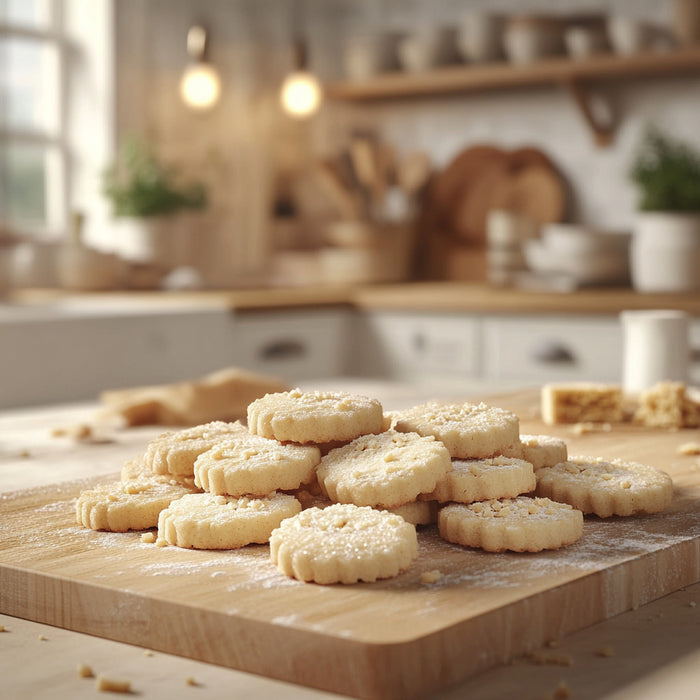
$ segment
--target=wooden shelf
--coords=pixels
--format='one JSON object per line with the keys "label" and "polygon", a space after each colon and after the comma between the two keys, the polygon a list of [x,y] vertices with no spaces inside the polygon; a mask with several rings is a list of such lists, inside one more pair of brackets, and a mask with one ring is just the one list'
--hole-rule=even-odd
{"label": "wooden shelf", "polygon": [[328,84],[325,89],[326,96],[332,99],[354,101],[365,101],[436,96],[546,86],[558,86],[568,89],[601,146],[609,143],[612,137],[613,123],[605,123],[595,116],[591,107],[587,85],[594,82],[700,73],[700,47],[661,51],[650,51],[628,56],[604,54],[584,60],[574,60],[565,57],[543,60],[528,65],[515,65],[506,62],[474,65],[452,65],[420,73],[395,72],[378,75],[366,80],[341,81]]}

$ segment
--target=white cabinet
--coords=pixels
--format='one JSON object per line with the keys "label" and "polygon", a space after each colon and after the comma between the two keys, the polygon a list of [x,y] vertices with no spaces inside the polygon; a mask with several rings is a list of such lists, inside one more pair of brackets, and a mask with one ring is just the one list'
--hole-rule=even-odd
{"label": "white cabinet", "polygon": [[465,314],[396,312],[367,312],[356,317],[353,335],[356,347],[351,368],[354,374],[363,374],[408,380],[424,379],[431,376],[441,377],[454,376],[475,376],[479,374],[480,359],[479,319]]}
{"label": "white cabinet", "polygon": [[302,379],[334,377],[346,373],[349,351],[350,310],[341,308],[320,310],[282,311],[262,311],[237,313],[233,315],[234,337],[229,350],[230,364],[279,377],[292,383]]}
{"label": "white cabinet", "polygon": [[617,316],[576,316],[540,316],[500,317],[484,317],[482,330],[483,340],[483,373],[487,378],[508,379],[515,378],[530,379],[535,382],[579,380],[622,381],[622,333]]}

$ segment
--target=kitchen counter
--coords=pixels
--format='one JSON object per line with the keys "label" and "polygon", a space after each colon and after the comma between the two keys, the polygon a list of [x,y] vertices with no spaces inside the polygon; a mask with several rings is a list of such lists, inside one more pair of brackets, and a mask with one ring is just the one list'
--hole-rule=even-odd
{"label": "kitchen counter", "polygon": [[75,293],[52,290],[18,290],[7,296],[7,303],[20,306],[57,305],[64,307],[77,306],[96,309],[138,304],[162,307],[224,308],[239,312],[277,309],[334,306],[345,306],[370,310],[393,310],[450,312],[560,314],[616,314],[625,309],[675,308],[700,317],[700,293],[672,294],[641,294],[627,288],[585,288],[575,292],[532,291],[474,283],[450,282],[418,282],[414,283],[361,286],[319,286],[218,291]]}
{"label": "kitchen counter", "polygon": [[[534,698],[552,697],[564,683],[576,699],[650,700],[668,696],[678,700],[696,698],[700,674],[700,582],[662,598],[555,641],[532,658],[517,658],[513,663],[476,675],[452,690],[436,696],[445,700],[468,697],[477,700],[511,697]],[[137,647],[24,620],[0,614],[0,623],[6,630],[0,634],[0,650],[3,660],[3,698],[16,699],[94,698],[95,680],[78,678],[77,664],[89,664],[95,672],[131,681],[133,692],[144,697],[192,698],[202,689],[206,698],[252,697],[261,698],[333,698],[339,696]],[[88,403],[0,413],[0,492],[23,489],[65,480],[117,471],[123,460],[136,454],[160,428],[154,427],[132,429],[111,434],[112,441],[84,444],[51,435],[52,429],[92,420],[96,406]],[[455,388],[443,387],[438,395],[423,388],[387,382],[332,380],[306,383],[305,388],[342,388],[378,396],[387,410],[403,408],[428,398],[455,398]],[[460,397],[471,400],[504,387],[475,383],[473,387],[461,386]],[[699,437],[696,430],[686,439]],[[563,689],[557,697],[568,697]]]}

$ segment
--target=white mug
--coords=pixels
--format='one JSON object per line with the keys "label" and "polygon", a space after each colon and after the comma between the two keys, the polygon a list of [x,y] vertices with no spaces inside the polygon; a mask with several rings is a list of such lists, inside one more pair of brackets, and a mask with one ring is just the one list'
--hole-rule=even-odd
{"label": "white mug", "polygon": [[685,312],[674,310],[642,310],[640,311],[623,311],[620,315],[623,331],[624,346],[623,365],[623,388],[625,392],[633,394],[646,390],[659,381],[687,381],[690,361],[689,326],[688,316]]}

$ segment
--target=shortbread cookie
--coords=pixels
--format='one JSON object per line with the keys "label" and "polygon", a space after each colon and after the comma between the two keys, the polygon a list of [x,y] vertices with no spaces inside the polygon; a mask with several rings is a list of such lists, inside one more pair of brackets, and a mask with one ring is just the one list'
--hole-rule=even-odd
{"label": "shortbread cookie", "polygon": [[76,501],[76,517],[79,524],[92,529],[119,532],[148,529],[157,525],[160,512],[169,506],[171,502],[198,490],[187,486],[175,479],[168,479],[154,475],[105,484],[82,492]]}
{"label": "shortbread cookie", "polygon": [[344,392],[305,392],[295,389],[288,392],[269,394],[251,403],[248,407],[248,428],[252,433],[284,442],[311,443],[347,442],[363,434],[382,432],[383,423],[383,411],[379,400]]}
{"label": "shortbread cookie", "polygon": [[428,500],[419,500],[403,504],[395,508],[385,509],[381,509],[399,515],[408,522],[416,526],[436,523],[439,507],[438,501]]}
{"label": "shortbread cookie", "polygon": [[150,467],[143,458],[135,458],[126,461],[121,470],[120,477],[121,481],[128,481],[134,479],[139,479],[145,477],[166,483],[171,482],[176,482],[188,487],[194,492],[201,490],[195,486],[193,475],[160,474],[156,474],[151,471]]}
{"label": "shortbread cookie", "polygon": [[179,475],[192,476],[194,472],[194,462],[200,454],[213,447],[223,439],[247,433],[246,427],[238,421],[231,423],[217,421],[174,432],[166,432],[157,437],[149,443],[144,456],[144,463],[155,473],[164,474],[169,473]]}
{"label": "shortbread cookie", "polygon": [[283,522],[270,536],[270,557],[282,573],[303,581],[314,581],[321,584],[367,582],[392,577],[410,566],[418,555],[416,528],[397,514],[349,504],[334,504],[324,509],[310,508]]}
{"label": "shortbread cookie", "polygon": [[428,403],[395,413],[394,429],[403,432],[415,432],[421,435],[432,435],[443,443],[448,449],[452,458],[459,459],[486,458],[501,454],[519,442],[519,420],[515,414],[500,408],[488,406],[484,403],[443,404],[435,402]]}
{"label": "shortbread cookie", "polygon": [[603,383],[581,382],[571,382],[558,384],[547,384],[541,388],[541,412],[543,421],[548,424],[591,422],[619,422],[625,419],[622,389],[620,385]]}
{"label": "shortbread cookie", "polygon": [[443,503],[450,501],[466,503],[491,499],[512,498],[534,490],[536,482],[532,464],[522,459],[498,456],[493,458],[468,460],[453,460],[451,469],[431,493],[424,495],[425,498]]}
{"label": "shortbread cookie", "polygon": [[583,513],[567,504],[555,502],[547,498],[536,498],[520,496],[514,499],[491,500],[469,504],[451,504],[441,509],[438,516],[438,525],[441,536],[448,541],[493,552],[513,551],[518,552],[536,552],[546,549],[555,549],[571,544],[583,535]]}
{"label": "shortbread cookie", "polygon": [[638,407],[634,415],[635,421],[649,427],[657,427],[671,429],[676,429],[696,427],[700,426],[700,405],[693,398],[691,393],[683,382],[664,381],[656,384],[640,394]]}
{"label": "shortbread cookie", "polygon": [[663,511],[671,502],[673,493],[673,482],[665,472],[647,465],[615,459],[610,460],[594,457],[572,457],[568,461],[538,470],[536,493],[571,505],[585,513],[594,513],[600,517],[625,516],[641,513],[655,513]]}
{"label": "shortbread cookie", "polygon": [[380,506],[392,508],[417,499],[419,493],[430,492],[451,468],[450,456],[444,445],[431,436],[423,437],[415,433],[401,433],[391,430],[375,435],[365,435],[355,439],[346,446],[333,450],[322,458],[316,472],[320,486],[332,501],[363,506]]}
{"label": "shortbread cookie", "polygon": [[566,443],[563,439],[556,437],[544,435],[526,435],[520,435],[520,442],[511,450],[506,453],[506,456],[510,456],[517,457],[531,463],[535,471],[546,466],[553,466],[558,463],[567,459],[568,455],[568,451]]}
{"label": "shortbread cookie", "polygon": [[267,543],[271,533],[283,520],[300,512],[301,506],[298,500],[291,495],[274,493],[262,498],[246,497],[239,498],[206,493],[187,495],[174,502],[166,509],[162,511],[158,520],[158,545],[170,544],[185,548],[214,550],[239,548],[252,543]]}
{"label": "shortbread cookie", "polygon": [[253,495],[262,496],[276,490],[292,490],[313,479],[316,466],[321,460],[319,447],[287,444],[248,433],[241,433],[238,437],[224,439],[214,447],[199,455],[194,464],[195,483],[207,492],[234,496]]}

